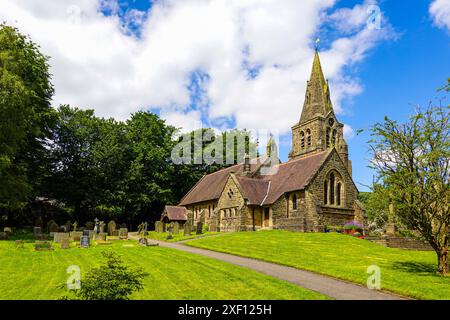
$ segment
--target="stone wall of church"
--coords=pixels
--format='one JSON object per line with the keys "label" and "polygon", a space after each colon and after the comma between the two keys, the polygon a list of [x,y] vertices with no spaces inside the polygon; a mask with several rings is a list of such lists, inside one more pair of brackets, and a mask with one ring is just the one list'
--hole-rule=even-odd
{"label": "stone wall of church", "polygon": [[[296,192],[292,192],[277,200],[272,206],[273,229],[281,229],[285,230],[298,231],[302,232],[305,231],[305,221],[307,213],[307,208],[305,196],[305,191],[300,191]],[[297,199],[297,207],[295,210],[293,200],[295,195]]]}
{"label": "stone wall of church", "polygon": [[[349,221],[354,219],[355,211],[354,207],[357,196],[357,190],[353,183],[352,179],[337,153],[333,152],[331,156],[318,173],[308,188],[308,190],[312,195],[315,200],[315,203],[317,215],[316,228],[321,229],[326,225],[342,225]],[[344,186],[342,203],[340,207],[336,206],[326,205],[324,203],[324,179],[332,170],[337,171],[340,175],[343,181]]]}
{"label": "stone wall of church", "polygon": [[221,232],[240,231],[244,227],[245,219],[247,212],[246,208],[244,208],[245,201],[242,195],[240,190],[232,177],[229,177],[227,182],[221,195],[218,201],[217,211],[216,218],[218,222],[219,229]]}

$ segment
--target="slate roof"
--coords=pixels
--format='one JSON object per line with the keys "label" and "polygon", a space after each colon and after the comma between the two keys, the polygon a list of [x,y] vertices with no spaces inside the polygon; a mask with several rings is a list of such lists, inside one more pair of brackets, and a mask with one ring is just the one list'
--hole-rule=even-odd
{"label": "slate roof", "polygon": [[[224,188],[230,173],[234,173],[238,175],[243,173],[243,164],[238,164],[233,166],[223,169],[208,175],[203,176],[191,190],[184,196],[179,205],[183,206],[191,204],[204,202],[206,201],[215,200],[219,198]],[[253,159],[250,164],[251,164],[251,172],[256,171],[261,165],[259,159]]]}
{"label": "slate roof", "polygon": [[165,208],[162,217],[168,216],[167,217],[168,219],[172,221],[187,221],[187,211],[185,207],[177,206],[165,206]]}
{"label": "slate roof", "polygon": [[[325,161],[330,153],[329,151],[325,151],[319,153],[294,160],[272,167],[273,174],[269,175],[258,175],[254,177],[247,177],[242,175],[242,164],[236,165],[205,176],[200,180],[182,200],[180,205],[187,205],[211,200],[215,200],[219,198],[231,173],[234,173],[237,181],[242,189],[243,195],[248,200],[250,205],[268,205],[272,204],[281,197],[284,193],[293,191],[302,190],[306,187]],[[261,167],[261,163],[252,164],[252,172],[256,172]]]}

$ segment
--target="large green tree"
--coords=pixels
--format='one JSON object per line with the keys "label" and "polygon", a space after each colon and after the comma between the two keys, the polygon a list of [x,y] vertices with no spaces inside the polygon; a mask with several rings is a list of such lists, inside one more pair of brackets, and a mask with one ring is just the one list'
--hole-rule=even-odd
{"label": "large green tree", "polygon": [[390,201],[395,205],[397,217],[403,225],[420,233],[430,244],[437,253],[439,272],[444,275],[448,274],[449,268],[448,256],[450,232],[450,106],[443,106],[435,107],[431,106],[425,110],[419,110],[407,121],[402,124],[385,117],[384,122],[375,124],[372,130],[371,148],[373,152],[373,165],[384,182],[389,188]]}
{"label": "large green tree", "polygon": [[53,93],[53,87],[50,80],[48,57],[39,52],[39,47],[25,36],[19,33],[16,29],[0,23],[0,182],[0,206],[11,208],[15,208],[26,202],[27,196],[31,196],[36,193],[39,186],[40,178],[43,174],[45,155],[45,140],[49,137],[55,116],[50,104]]}

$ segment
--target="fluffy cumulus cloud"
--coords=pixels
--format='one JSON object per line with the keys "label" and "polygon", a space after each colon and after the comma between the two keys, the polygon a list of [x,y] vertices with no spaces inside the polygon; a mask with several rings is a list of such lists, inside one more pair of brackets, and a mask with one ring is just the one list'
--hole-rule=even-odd
{"label": "fluffy cumulus cloud", "polygon": [[[325,27],[332,28],[335,34],[321,53],[323,67],[332,87],[332,97],[338,114],[344,112],[343,102],[360,93],[363,88],[358,80],[347,71],[355,64],[360,63],[377,43],[392,37],[393,32],[385,20],[380,28],[370,26],[370,6],[377,2],[367,0],[351,8],[336,8],[336,0],[285,0],[281,3],[276,0],[156,0],[148,11],[130,10],[121,15],[117,0],[19,0],[0,0],[0,20],[16,26],[33,38],[51,58],[50,62],[56,91],[54,105],[65,104],[94,109],[98,115],[125,119],[133,112],[143,109],[155,109],[170,123],[188,130],[205,125],[223,129],[230,125],[245,128],[265,128],[287,133],[300,114],[306,84],[312,64],[314,39]],[[446,15],[435,9],[438,23],[443,23]],[[437,5],[449,2],[437,0]],[[351,127],[345,130],[351,135]]]}
{"label": "fluffy cumulus cloud", "polygon": [[439,27],[448,29],[450,32],[450,0],[435,0],[431,3],[430,8],[430,13],[433,19],[435,24]]}

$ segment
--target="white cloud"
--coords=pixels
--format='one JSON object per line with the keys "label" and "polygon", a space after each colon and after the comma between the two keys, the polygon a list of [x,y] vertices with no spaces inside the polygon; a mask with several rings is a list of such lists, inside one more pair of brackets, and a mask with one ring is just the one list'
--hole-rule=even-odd
{"label": "white cloud", "polygon": [[450,32],[450,1],[448,0],[434,0],[430,6],[429,10],[432,17],[436,26],[443,28],[447,28]]}
{"label": "white cloud", "polygon": [[[342,102],[360,93],[363,85],[346,73],[346,67],[363,60],[368,52],[380,41],[388,39],[392,32],[388,25],[380,30],[372,30],[365,27],[365,6],[375,1],[367,1],[350,9],[338,9],[328,17],[326,13],[334,7],[336,0],[284,0],[282,6],[278,0],[164,0],[155,2],[149,12],[130,11],[125,17],[125,24],[117,15],[118,8],[116,0],[103,0],[99,2],[91,0],[20,0],[0,0],[0,19],[17,26],[40,44],[44,52],[52,57],[50,61],[56,89],[54,104],[66,103],[76,106],[94,108],[98,115],[124,119],[140,109],[157,108],[168,123],[190,129],[199,127],[202,119],[218,122],[231,118],[238,128],[269,128],[286,134],[300,116],[306,82],[310,72],[313,57],[312,40],[324,24],[331,23],[341,31],[341,36],[333,41],[329,49],[321,53],[323,67],[332,87],[332,96],[337,112],[344,112]],[[201,81],[203,97],[201,105],[192,109],[190,86],[192,73],[199,71],[208,75],[208,81]],[[129,32],[130,25],[141,26],[139,38]],[[258,67],[251,78],[245,65]],[[106,16],[99,11],[106,8],[114,15]]]}

